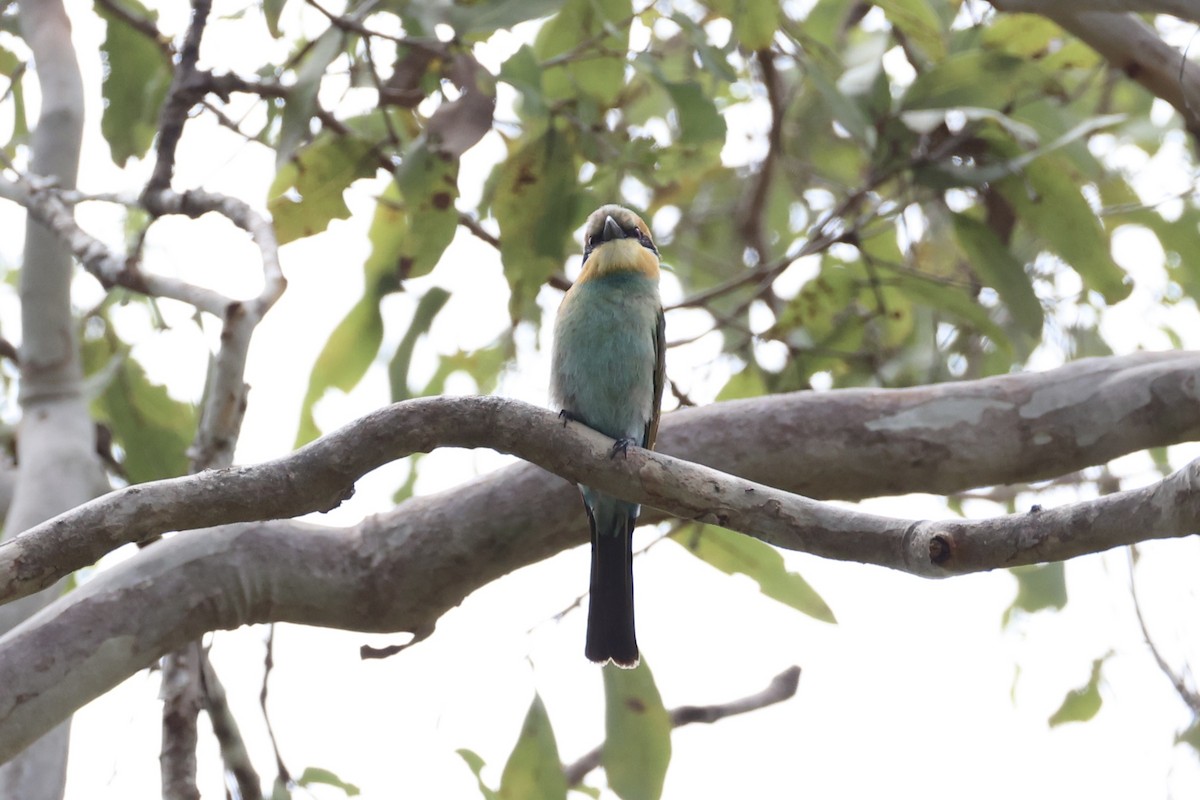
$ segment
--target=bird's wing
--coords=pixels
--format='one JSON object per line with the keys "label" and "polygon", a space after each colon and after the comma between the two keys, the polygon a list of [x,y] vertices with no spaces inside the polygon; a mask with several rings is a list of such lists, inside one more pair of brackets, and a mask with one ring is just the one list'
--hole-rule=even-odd
{"label": "bird's wing", "polygon": [[653,400],[651,416],[647,423],[643,445],[646,449],[653,449],[658,431],[665,377],[665,317],[661,307],[658,312],[657,321],[654,332],[655,342],[655,364],[653,376]]}

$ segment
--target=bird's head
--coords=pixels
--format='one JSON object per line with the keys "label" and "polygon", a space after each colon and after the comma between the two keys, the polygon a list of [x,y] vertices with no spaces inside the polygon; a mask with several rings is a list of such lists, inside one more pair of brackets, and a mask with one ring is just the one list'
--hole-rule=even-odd
{"label": "bird's head", "polygon": [[659,275],[659,256],[648,226],[638,215],[619,205],[611,204],[601,207],[590,215],[586,224],[584,234],[584,267],[579,280],[588,280],[615,272],[626,271],[638,272],[656,280]]}

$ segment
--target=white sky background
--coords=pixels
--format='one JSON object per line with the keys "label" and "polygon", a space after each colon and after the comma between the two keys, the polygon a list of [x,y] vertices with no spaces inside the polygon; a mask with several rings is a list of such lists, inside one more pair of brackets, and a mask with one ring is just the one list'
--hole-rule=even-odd
{"label": "white sky background", "polygon": [[[829,602],[841,624],[825,626],[760,595],[748,578],[723,576],[667,542],[656,546],[637,562],[639,640],[668,706],[728,701],[757,691],[791,663],[804,669],[796,698],[750,715],[676,730],[664,797],[1076,797],[1200,796],[1200,767],[1192,750],[1171,744],[1189,715],[1151,659],[1134,621],[1124,552],[1078,559],[1067,566],[1069,605],[1061,612],[1027,617],[1002,632],[999,618],[1014,596],[1016,581],[1004,572],[933,582],[888,570],[783,553]],[[550,620],[587,588],[587,550],[577,548],[488,585],[442,619],[433,638],[390,660],[362,662],[359,645],[394,643],[402,638],[279,625],[269,706],[283,758],[296,776],[312,764],[361,786],[364,797],[479,798],[474,778],[454,750],[470,747],[489,763],[484,777],[495,787],[535,689],[546,701],[564,762],[580,757],[604,736],[600,671],[582,657],[584,613]],[[237,460],[248,464],[289,451],[311,363],[330,332],[361,292],[361,270],[377,186],[361,184],[345,195],[355,217],[281,251],[290,287],[256,333],[247,374],[253,390]],[[76,714],[67,798],[148,798],[158,796],[159,676],[143,672]],[[385,306],[388,342],[401,337],[416,299],[433,284],[453,293],[413,361],[418,386],[439,353],[484,346],[508,325],[507,291],[496,252],[462,231],[438,268]],[[158,222],[146,249],[146,266],[246,297],[258,292],[257,253],[242,233],[211,217]],[[1148,621],[1168,659],[1200,663],[1196,574],[1200,540],[1146,544],[1138,581]],[[240,140],[202,118],[185,129],[175,185],[227,192],[263,209],[274,153]],[[171,331],[156,333],[138,309],[120,316],[120,330],[141,362],[179,398],[198,399],[209,342],[195,332],[188,308],[162,301]],[[68,0],[90,105],[80,183],[85,192],[141,188],[149,165],[116,170],[99,131],[101,25],[83,0]],[[212,655],[259,770],[269,780],[273,762],[258,706],[265,628],[216,634]],[[1119,351],[1170,346],[1151,324],[1165,280],[1160,260],[1135,230],[1114,238],[1114,255],[1138,277],[1134,296],[1106,314],[1103,329]],[[272,43],[254,11],[239,21],[211,23],[202,62],[248,74],[268,57],[286,55],[286,43]],[[672,352],[668,371],[698,399],[711,399],[729,368],[711,338]],[[1180,139],[1149,163],[1128,150],[1111,153],[1139,176],[1139,189],[1148,201],[1186,190],[1192,179],[1171,155],[1187,144]],[[440,451],[423,462],[419,492],[449,488],[508,459],[487,451]],[[386,509],[407,468],[397,463],[362,479],[354,499],[317,521],[346,525]],[[1098,717],[1052,730],[1045,724],[1068,690],[1085,684],[1093,661],[1110,650]],[[318,408],[318,422],[328,430],[388,401],[384,365],[377,365],[350,396],[329,396]],[[543,404],[548,375],[545,337],[537,344],[527,330],[518,362],[501,383],[501,393]],[[472,205],[504,143],[492,132],[463,159],[461,207]],[[728,121],[727,159],[751,159],[764,118],[740,106]],[[913,496],[864,502],[867,510],[898,516],[947,516],[935,497]],[[120,247],[120,213],[94,204],[80,209],[79,219],[92,233]],[[202,733],[201,792],[208,799],[225,792],[213,738]],[[492,69],[535,28],[525,26],[476,53]],[[1133,455],[1119,462],[1130,486],[1154,480],[1146,457]],[[16,337],[19,311],[9,287],[0,291],[5,336]],[[187,23],[186,3],[164,9],[161,28],[179,34]],[[285,22],[312,34],[324,24],[291,5]],[[97,301],[101,290],[87,276],[79,280],[79,306]],[[21,243],[16,235],[0,243],[0,258],[18,264]],[[1177,330],[1197,313],[1189,303],[1169,312]],[[675,340],[696,322],[681,315],[668,320]],[[2,207],[4,230],[19,231],[21,214]],[[1047,347],[1037,355],[1038,367],[1061,363],[1061,355]],[[1038,501],[1049,505],[1078,498],[1064,489]],[[217,1],[214,19],[244,4]],[[451,392],[474,392],[469,379],[449,383]],[[663,286],[668,301],[681,291],[669,276]],[[550,314],[559,298],[547,289],[541,299]],[[1074,275],[1064,271],[1060,293],[1070,295]],[[978,502],[967,510],[985,516],[997,509]],[[313,797],[342,797],[338,790],[314,789]],[[804,268],[781,279],[799,287]],[[1176,448],[1174,464],[1193,451]]]}

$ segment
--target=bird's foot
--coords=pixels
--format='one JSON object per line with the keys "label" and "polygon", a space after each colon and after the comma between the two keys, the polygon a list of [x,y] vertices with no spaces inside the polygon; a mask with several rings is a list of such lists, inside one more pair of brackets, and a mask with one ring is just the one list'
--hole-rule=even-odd
{"label": "bird's foot", "polygon": [[563,426],[565,427],[567,423],[572,421],[578,423],[585,424],[581,417],[563,408],[559,413],[559,418],[563,420]]}
{"label": "bird's foot", "polygon": [[627,458],[627,451],[630,446],[634,446],[638,443],[633,437],[623,437],[615,441],[610,453],[610,458],[614,458],[619,454]]}

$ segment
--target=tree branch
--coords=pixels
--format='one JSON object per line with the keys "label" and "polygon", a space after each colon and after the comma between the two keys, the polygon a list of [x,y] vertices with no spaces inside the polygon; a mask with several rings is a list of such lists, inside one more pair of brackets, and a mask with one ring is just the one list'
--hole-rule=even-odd
{"label": "tree branch", "polygon": [[[1182,19],[1200,22],[1200,6],[1193,0],[1074,0],[1070,5],[1071,11],[1084,12],[1146,13],[1159,13],[1172,15]],[[1065,5],[1055,0],[1002,0],[1003,10],[1011,12],[1025,12],[1043,14],[1061,9]]]}
{"label": "tree branch", "polygon": [[1090,0],[1084,3],[1060,3],[1041,0],[990,0],[993,6],[1002,12],[1032,12],[1052,20],[1090,46],[1115,67],[1140,84],[1154,95],[1170,103],[1182,116],[1185,126],[1193,135],[1200,135],[1200,67],[1186,58],[1180,51],[1163,41],[1151,26],[1128,11],[1168,12],[1189,20],[1200,20],[1200,6],[1187,0]]}
{"label": "tree branch", "polygon": [[607,459],[611,441],[581,425],[562,425],[552,412],[498,397],[422,398],[382,408],[278,460],[128,487],[74,509],[0,546],[0,600],[7,601],[37,590],[119,546],[168,531],[292,516],[332,509],[351,494],[358,477],[392,460],[441,447],[486,447],[519,456],[573,482],[582,482],[681,518],[711,521],[785,547],[838,559],[866,561],[933,577],[1071,557],[1143,539],[1141,525],[1123,529],[1114,523],[1128,513],[1157,513],[1156,536],[1185,535],[1194,510],[1188,504],[1190,472],[1185,470],[1152,487],[1056,511],[978,521],[920,522],[891,519],[825,506],[800,496],[851,498],[916,491],[951,492],[974,486],[1053,477],[1134,450],[1200,436],[1200,402],[1193,378],[1200,354],[1173,352],[1079,361],[1057,370],[902,390],[859,390],[781,395],[681,411],[665,416],[661,449],[745,475],[744,479],[661,453],[636,449],[624,459]]}
{"label": "tree branch", "polygon": [[[204,96],[205,88],[197,79],[198,75],[197,66],[201,41],[211,7],[211,0],[192,0],[192,18],[174,72],[171,86],[160,113],[158,128],[155,166],[145,191],[148,198],[169,187],[174,173],[176,151],[189,110]],[[152,204],[147,204],[148,210],[157,213]]]}
{"label": "tree branch", "polygon": [[1129,573],[1130,593],[1138,626],[1155,662],[1159,669],[1172,685],[1179,697],[1188,707],[1194,716],[1200,716],[1200,693],[1189,686],[1184,672],[1177,672],[1162,654],[1151,635],[1143,614],[1136,587],[1135,565],[1136,549],[1131,547],[1129,551]]}
{"label": "tree branch", "polygon": [[[712,723],[724,718],[753,711],[786,701],[795,695],[801,673],[800,667],[792,666],[775,676],[765,689],[753,695],[721,704],[706,706],[681,706],[669,712],[672,728],[694,723]],[[587,774],[600,766],[604,750],[601,744],[563,770],[569,786],[579,786]]]}
{"label": "tree branch", "polygon": [[[0,642],[0,760],[6,759],[76,708],[171,650],[209,631],[274,620],[381,633],[426,630],[470,593],[509,572],[586,541],[586,529],[571,484],[531,464],[517,464],[437,495],[418,497],[346,530],[293,522],[241,524],[178,534],[103,572]],[[441,446],[489,446],[530,458],[570,479],[686,517],[723,522],[788,547],[939,576],[1093,552],[1138,539],[1187,535],[1200,527],[1200,464],[1193,464],[1156,485],[1066,507],[987,520],[914,523],[834,508],[664,455],[633,449],[627,459],[609,459],[611,441],[577,424],[563,425],[552,413],[512,401],[487,398],[425,398],[384,408],[275,462],[132,487],[93,502],[0,546],[0,585],[10,597],[48,579],[56,562],[83,563],[123,541],[216,519],[244,519],[334,506],[358,475],[397,456]],[[664,450],[812,495],[843,498],[919,490],[945,492],[980,484],[1046,478],[1139,449],[1200,438],[1199,353],[1169,352],[1080,361],[1052,371],[893,391],[856,390],[771,396],[680,411],[665,416],[659,442]],[[664,515],[646,508],[647,522]]]}
{"label": "tree branch", "polygon": [[207,653],[201,648],[197,666],[201,677],[201,691],[205,710],[209,717],[214,735],[218,741],[226,773],[231,777],[238,788],[238,795],[241,800],[262,800],[261,780],[251,761],[237,722],[229,706],[225,689],[213,667]]}
{"label": "tree branch", "polygon": [[161,697],[163,702],[160,767],[163,800],[201,800],[196,783],[197,719],[203,704],[199,683],[193,678],[200,669],[201,652],[198,642],[193,641],[186,644],[163,661]]}

